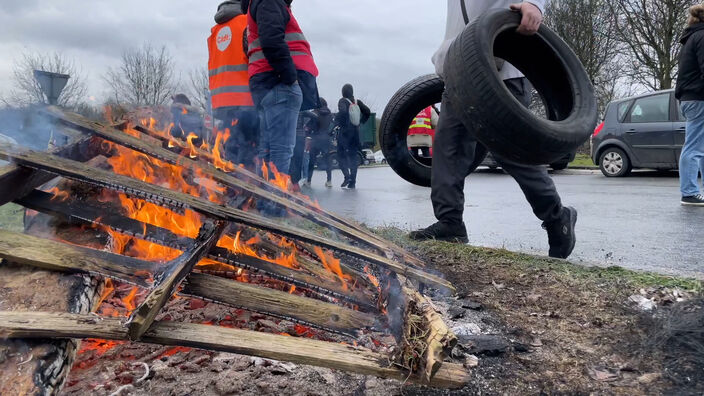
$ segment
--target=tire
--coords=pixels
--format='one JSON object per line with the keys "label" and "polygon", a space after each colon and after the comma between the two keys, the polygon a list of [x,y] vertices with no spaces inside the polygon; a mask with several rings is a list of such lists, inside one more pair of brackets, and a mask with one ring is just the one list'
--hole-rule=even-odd
{"label": "tire", "polygon": [[[407,142],[408,129],[417,114],[427,107],[441,102],[444,89],[444,83],[440,77],[434,74],[419,77],[406,84],[392,97],[383,114],[379,130],[381,148],[387,163],[397,174],[410,183],[425,187],[430,187],[431,181],[432,160],[426,159],[422,162],[415,158],[408,149]],[[486,155],[486,150],[483,146],[478,144],[474,162],[471,168],[472,171],[481,163]]]}
{"label": "tire", "polygon": [[[491,151],[517,162],[534,165],[556,163],[567,153],[574,151],[590,137],[597,122],[597,106],[593,88],[587,74],[578,58],[560,37],[543,25],[535,36],[524,36],[515,32],[521,21],[520,14],[507,10],[494,10],[486,13],[469,25],[450,47],[444,67],[449,99],[461,110],[460,119],[476,133],[477,138]],[[546,108],[547,118],[541,118],[529,111],[508,90],[497,72],[495,57],[503,59],[515,66],[525,75],[541,96]]]}
{"label": "tire", "polygon": [[609,147],[601,153],[599,160],[599,167],[602,173],[607,177],[624,177],[630,174],[632,168],[630,159],[624,151],[616,147]]}

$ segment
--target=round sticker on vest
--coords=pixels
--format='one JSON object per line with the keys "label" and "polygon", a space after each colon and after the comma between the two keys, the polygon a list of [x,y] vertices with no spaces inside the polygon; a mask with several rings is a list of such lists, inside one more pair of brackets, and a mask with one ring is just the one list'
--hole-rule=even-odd
{"label": "round sticker on vest", "polygon": [[219,51],[224,51],[228,48],[232,41],[232,32],[229,26],[224,26],[218,33],[216,39],[217,47]]}

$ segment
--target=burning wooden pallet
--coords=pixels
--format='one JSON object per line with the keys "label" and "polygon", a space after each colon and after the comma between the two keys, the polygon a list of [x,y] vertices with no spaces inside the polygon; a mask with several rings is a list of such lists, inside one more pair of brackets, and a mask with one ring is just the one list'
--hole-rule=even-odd
{"label": "burning wooden pallet", "polygon": [[[424,269],[421,260],[355,223],[325,211],[305,197],[287,191],[284,177],[265,167],[277,184],[222,159],[220,152],[226,134],[219,135],[213,148],[194,145],[192,137],[180,142],[148,122],[135,128],[123,123],[121,131],[51,107],[42,112],[73,138],[71,144],[48,153],[25,151],[15,147],[0,147],[0,157],[13,163],[0,171],[0,205],[12,202],[71,224],[83,224],[100,230],[110,241],[108,248],[0,230],[0,271],[13,271],[17,264],[58,273],[83,274],[91,279],[115,279],[146,291],[143,301],[125,318],[102,317],[89,312],[97,307],[85,303],[80,307],[58,308],[65,312],[28,312],[30,307],[0,307],[0,337],[15,339],[106,339],[191,347],[257,356],[445,387],[460,387],[468,380],[463,366],[442,361],[456,340],[428,299],[415,291],[420,284],[451,291],[452,284]],[[155,320],[170,299],[176,295],[205,300],[316,328],[353,342],[361,334],[394,334],[395,342],[379,350],[344,344],[200,324]],[[290,215],[283,221],[265,217],[250,206],[264,202]],[[79,194],[63,188],[40,188],[58,177],[63,185],[90,190],[92,194]],[[45,390],[57,391],[62,370],[51,371],[52,382]],[[415,317],[414,332],[409,332],[409,316]]]}

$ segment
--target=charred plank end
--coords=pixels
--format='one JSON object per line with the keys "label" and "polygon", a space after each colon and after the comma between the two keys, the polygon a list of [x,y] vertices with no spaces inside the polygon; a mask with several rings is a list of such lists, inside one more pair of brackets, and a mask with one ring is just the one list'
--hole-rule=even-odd
{"label": "charred plank end", "polygon": [[199,235],[196,239],[193,247],[171,263],[164,272],[157,277],[155,276],[156,285],[146,299],[135,311],[130,318],[128,334],[131,340],[139,340],[153,323],[156,316],[173,294],[176,288],[219,239],[225,227],[225,222],[219,221],[215,222],[205,222],[201,228]]}
{"label": "charred plank end", "polygon": [[[469,374],[461,365],[444,363],[429,383],[416,374],[410,375],[390,364],[387,356],[367,349],[329,342],[206,325],[169,322],[155,322],[142,338],[142,342],[154,344],[190,347],[259,357],[340,370],[355,373],[418,383],[440,388],[460,388],[466,385],[469,380]],[[0,312],[0,337],[5,336],[9,338],[94,338],[110,340],[125,340],[129,337],[119,319],[107,318],[96,321],[87,315],[82,315],[30,312]]]}

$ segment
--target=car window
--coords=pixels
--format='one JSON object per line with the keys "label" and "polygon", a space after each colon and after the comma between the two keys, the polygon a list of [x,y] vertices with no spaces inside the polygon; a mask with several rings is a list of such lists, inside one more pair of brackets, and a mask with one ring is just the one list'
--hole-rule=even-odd
{"label": "car window", "polygon": [[670,93],[658,95],[637,99],[634,104],[630,112],[630,122],[635,123],[666,122],[670,120],[669,114],[670,102]]}
{"label": "car window", "polygon": [[676,102],[677,114],[677,121],[686,121],[686,119],[682,112],[681,106],[679,101]]}
{"label": "car window", "polygon": [[618,105],[618,112],[617,116],[618,116],[617,120],[622,123],[630,106],[633,102],[632,100],[630,101],[623,102]]}

